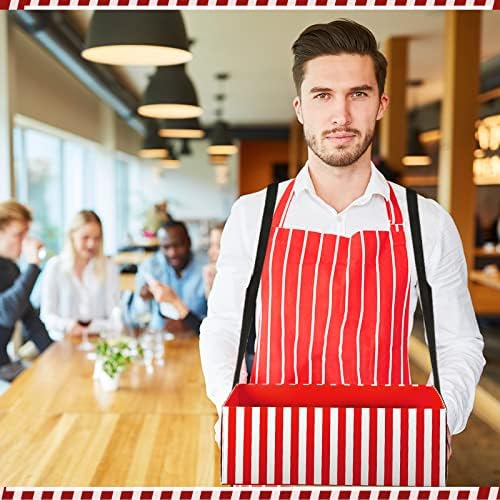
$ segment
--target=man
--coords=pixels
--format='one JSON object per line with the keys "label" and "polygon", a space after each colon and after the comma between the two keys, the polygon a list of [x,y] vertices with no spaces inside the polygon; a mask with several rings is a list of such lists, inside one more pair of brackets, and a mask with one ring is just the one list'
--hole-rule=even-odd
{"label": "man", "polygon": [[[40,272],[40,251],[42,244],[38,241],[27,236],[32,219],[29,209],[13,200],[0,203],[0,366],[4,365],[4,371],[0,370],[0,377],[9,378],[8,373],[16,370],[14,366],[8,371],[7,366],[11,361],[7,353],[7,346],[12,336],[16,322],[21,320],[30,338],[41,352],[52,343],[37,311],[33,307],[30,301],[30,295]],[[16,263],[22,253],[28,265],[22,274]]]}
{"label": "man", "polygon": [[[251,379],[253,383],[348,384],[411,384],[407,349],[418,292],[405,189],[386,180],[370,161],[375,125],[382,118],[390,100],[384,92],[387,63],[369,29],[347,19],[308,27],[293,44],[294,60],[293,74],[297,92],[293,104],[298,120],[303,124],[309,159],[295,179],[280,184],[256,308],[256,353]],[[437,345],[442,393],[448,412],[448,425],[452,433],[463,431],[472,408],[475,388],[484,365],[482,338],[478,329],[467,286],[466,266],[460,239],[451,217],[435,202],[419,196],[419,204],[427,278],[433,290]],[[262,191],[240,198],[234,205],[223,234],[215,281],[209,300],[208,315],[201,327],[200,351],[208,395],[219,411],[230,391],[236,363],[245,292],[253,269],[266,192]],[[240,381],[246,381],[246,371],[243,365]]]}
{"label": "man", "polygon": [[[139,267],[136,279],[136,290],[133,308],[139,309],[141,300],[146,301],[154,300],[152,326],[159,329],[165,328],[172,331],[193,330],[198,333],[201,320],[205,317],[207,305],[204,293],[204,286],[202,274],[202,263],[191,253],[191,241],[186,226],[180,221],[168,221],[157,232],[160,249],[154,256],[146,261]],[[160,308],[160,304],[170,304],[171,310]]]}

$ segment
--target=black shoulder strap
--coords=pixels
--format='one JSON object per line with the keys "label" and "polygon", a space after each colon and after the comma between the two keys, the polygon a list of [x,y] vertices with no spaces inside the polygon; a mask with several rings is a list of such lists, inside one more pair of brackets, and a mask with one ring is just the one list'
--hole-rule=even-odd
{"label": "black shoulder strap", "polygon": [[268,241],[277,197],[278,183],[275,183],[268,186],[266,193],[265,205],[261,225],[258,246],[253,273],[249,284],[246,291],[238,356],[233,382],[233,388],[239,381],[240,374],[242,363],[245,355],[249,337],[255,338],[255,313],[257,296],[264,262],[266,254]]}
{"label": "black shoulder strap", "polygon": [[430,354],[434,384],[439,393],[441,393],[439,380],[436,348],[435,329],[433,310],[432,289],[428,283],[426,277],[420,222],[419,217],[417,193],[414,190],[406,189],[411,231],[417,273],[420,293],[420,298],[425,328]]}

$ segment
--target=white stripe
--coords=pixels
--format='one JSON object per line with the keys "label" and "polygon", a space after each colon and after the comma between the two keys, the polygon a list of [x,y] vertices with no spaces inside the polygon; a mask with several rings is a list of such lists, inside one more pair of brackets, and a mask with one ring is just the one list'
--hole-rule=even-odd
{"label": "white stripe", "polygon": [[400,457],[401,451],[400,447],[401,435],[401,408],[393,408],[393,443],[392,447],[393,451],[392,478],[392,486],[400,486]]}
{"label": "white stripe", "polygon": [[221,482],[225,484],[229,483],[227,475],[228,471],[228,452],[229,448],[228,437],[229,407],[222,407],[222,423],[221,421],[222,428],[222,461],[221,465],[222,467]]}
{"label": "white stripe", "polygon": [[267,453],[267,484],[275,484],[275,478],[274,474],[275,468],[275,446],[276,428],[275,424],[276,420],[276,407],[270,407],[267,409],[268,413],[268,422]]}
{"label": "white stripe", "polygon": [[290,465],[291,443],[291,407],[284,407],[283,410],[283,473],[282,484],[290,484]]}
{"label": "white stripe", "polygon": [[390,223],[391,225],[396,223],[395,218],[395,210],[393,204],[392,198],[389,193],[389,200],[390,201],[386,202],[389,206],[390,210]]}
{"label": "white stripe", "polygon": [[[407,366],[408,359],[404,359],[404,345],[408,346],[409,338],[409,328],[407,324],[405,324],[405,312],[407,308],[408,299],[410,292],[410,283],[411,277],[410,268],[408,264],[407,286],[406,287],[403,309],[401,325],[401,364],[400,369],[401,367],[400,379],[399,384],[405,384],[404,375],[404,367]],[[408,319],[409,317],[409,310],[408,312]]]}
{"label": "white stripe", "polygon": [[264,482],[264,478],[259,478],[259,456],[260,428],[260,407],[252,407],[252,439],[251,448],[252,452],[251,463],[251,479],[253,484],[258,484]]}
{"label": "white stripe", "polygon": [[323,347],[322,360],[322,384],[326,384],[326,354],[328,342],[329,331],[331,322],[332,308],[333,299],[332,298],[332,294],[333,280],[336,268],[337,259],[339,242],[340,236],[336,236],[336,240],[334,254],[333,265],[330,274],[328,297],[328,312],[325,330],[325,339]]}
{"label": "white stripe", "polygon": [[416,414],[416,409],[410,408],[408,411],[408,474],[408,486],[414,486],[416,481]]}
{"label": "white stripe", "polygon": [[392,267],[392,292],[391,315],[390,338],[389,361],[389,368],[388,379],[387,383],[392,385],[392,355],[394,335],[394,310],[396,291],[396,283],[397,274],[395,265],[394,254],[394,248],[391,228],[389,231],[390,247]]}
{"label": "white stripe", "polygon": [[[201,494],[201,490],[197,489],[193,489],[191,495],[191,500],[200,500]],[[121,496],[121,494],[118,490],[116,493],[118,493],[117,498],[116,500],[119,500]],[[160,490],[159,492],[158,490],[159,495],[157,495],[161,498]],[[115,500],[114,497],[113,500]]]}
{"label": "white stripe", "polygon": [[299,442],[298,451],[299,454],[298,459],[298,484],[306,484],[307,450],[307,407],[300,407],[298,411],[299,411],[299,434],[298,438]]}
{"label": "white stripe", "polygon": [[[238,439],[237,437],[236,442],[235,473],[235,481],[237,484],[241,484],[243,480],[243,439]],[[244,415],[245,407],[236,407],[236,436],[244,436]]]}
{"label": "white stripe", "polygon": [[270,384],[270,360],[271,344],[270,346],[271,338],[271,314],[272,292],[272,286],[273,282],[272,277],[272,270],[274,258],[274,253],[276,238],[279,231],[275,230],[273,236],[271,251],[269,258],[268,278],[269,282],[268,299],[267,330],[267,339],[266,362],[266,384]]}
{"label": "white stripe", "polygon": [[322,254],[322,249],[323,243],[324,233],[321,233],[319,246],[318,253],[316,259],[315,271],[314,276],[313,295],[312,306],[311,331],[309,347],[309,384],[312,384],[312,365],[313,361],[312,357],[312,353],[314,341],[315,324],[316,312],[316,300],[317,284],[319,264]]}
{"label": "white stripe", "polygon": [[288,235],[287,244],[285,254],[284,264],[282,274],[282,285],[281,308],[281,346],[282,368],[282,375],[281,384],[285,384],[285,375],[286,369],[285,364],[286,360],[285,343],[285,334],[286,330],[285,325],[286,318],[285,313],[285,304],[286,282],[286,272],[288,260],[290,246],[292,234],[293,229],[290,229]]}
{"label": "white stripe", "polygon": [[314,424],[314,477],[313,484],[321,484],[322,478],[322,464],[323,454],[322,443],[324,432],[322,424],[323,420],[323,413],[326,409],[316,407],[314,410],[314,417],[315,415]]}
{"label": "white stripe", "polygon": [[376,284],[376,298],[377,312],[376,317],[375,340],[375,353],[374,370],[374,374],[373,381],[375,385],[377,384],[378,374],[378,347],[379,341],[380,319],[380,279],[379,258],[380,248],[379,233],[380,232],[376,231],[377,250],[376,251]]}
{"label": "white stripe", "polygon": [[376,485],[384,485],[384,472],[385,450],[385,408],[377,408],[377,476]]}
{"label": "white stripe", "polygon": [[361,411],[361,485],[369,485],[369,461],[370,455],[369,455],[370,423],[370,408],[362,408]]}
{"label": "white stripe", "polygon": [[363,231],[360,232],[361,252],[362,255],[361,259],[362,263],[361,268],[361,272],[360,303],[360,311],[358,320],[358,324],[356,336],[356,353],[358,384],[361,385],[361,376],[360,367],[361,363],[360,346],[360,336],[362,321],[364,313],[364,308],[365,270],[366,265],[365,258],[365,248],[364,233]]}
{"label": "white stripe", "polygon": [[491,487],[489,492],[488,499],[489,500],[496,500],[496,499],[498,495],[499,487]]}
{"label": "white stripe", "polygon": [[345,298],[345,302],[344,315],[340,331],[340,335],[338,351],[338,357],[339,363],[341,384],[344,384],[344,377],[343,368],[342,353],[343,335],[346,321],[347,321],[349,287],[349,276],[350,254],[350,250],[352,239],[353,238],[349,238],[348,253],[346,268],[346,279]]}
{"label": "white stripe", "polygon": [[424,460],[424,486],[436,486],[432,484],[432,466],[433,462],[431,458],[433,454],[432,443],[432,439],[433,433],[432,424],[433,410],[427,407],[424,411],[424,428],[423,432],[424,446],[423,452]]}
{"label": "white stripe", "polygon": [[295,331],[294,354],[294,370],[295,378],[294,382],[295,384],[299,383],[298,378],[298,369],[297,365],[298,349],[299,328],[300,318],[300,296],[302,276],[302,268],[306,245],[307,245],[308,232],[306,229],[303,243],[301,257],[299,265],[298,280],[296,299],[296,320]]}
{"label": "white stripe", "polygon": [[353,454],[354,422],[354,408],[346,408],[345,412],[346,414],[346,423],[345,427],[346,431],[345,442],[345,485],[353,485]]}
{"label": "white stripe", "polygon": [[330,484],[333,485],[338,485],[338,470],[337,466],[338,448],[338,408],[330,408],[330,472],[329,470]]}
{"label": "white stripe", "polygon": [[283,227],[284,222],[285,222],[288,210],[294,196],[294,192],[292,188],[292,192],[291,192],[284,209],[280,220],[279,222],[279,226],[280,228]]}
{"label": "white stripe", "polygon": [[447,436],[446,413],[446,409],[442,408],[444,409],[440,409],[440,449],[439,466],[440,470],[439,477],[439,486],[446,486],[446,477],[447,457],[446,448]]}

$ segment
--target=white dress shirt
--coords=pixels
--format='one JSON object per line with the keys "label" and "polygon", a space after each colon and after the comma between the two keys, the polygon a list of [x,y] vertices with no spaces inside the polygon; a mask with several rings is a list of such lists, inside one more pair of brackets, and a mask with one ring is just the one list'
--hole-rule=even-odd
{"label": "white dress shirt", "polygon": [[[468,289],[467,269],[459,234],[450,215],[435,201],[419,196],[418,200],[427,280],[432,288],[438,361],[442,395],[447,408],[448,424],[452,433],[462,432],[473,407],[475,392],[485,361],[482,354],[483,340],[479,330]],[[200,354],[209,398],[214,402],[220,415],[221,408],[231,390],[238,350],[245,294],[253,269],[265,199],[265,190],[238,198],[233,206],[222,235],[220,255],[216,266],[217,272],[208,302],[208,315],[201,325]],[[289,207],[283,227],[297,228],[349,237],[361,230],[390,230],[385,201],[389,196],[389,187],[383,175],[372,164],[370,181],[364,194],[339,213],[317,196],[306,164],[298,174],[294,187],[295,195]],[[409,328],[411,332],[418,295],[417,279],[409,221],[405,188],[391,182],[402,212],[411,277],[410,323]],[[288,184],[288,180],[279,185],[278,200]],[[246,369],[243,365],[240,381],[246,381]],[[260,318],[260,297],[257,301],[256,318]]]}
{"label": "white dress shirt", "polygon": [[41,302],[41,317],[52,339],[61,340],[65,332],[75,320],[88,318],[92,320],[88,328],[91,333],[109,330],[118,331],[121,327],[119,312],[120,289],[119,284],[119,270],[111,259],[106,258],[103,276],[99,278],[95,271],[95,263],[93,258],[83,271],[81,281],[76,274],[68,258],[63,254],[52,258],[47,262],[42,275]]}

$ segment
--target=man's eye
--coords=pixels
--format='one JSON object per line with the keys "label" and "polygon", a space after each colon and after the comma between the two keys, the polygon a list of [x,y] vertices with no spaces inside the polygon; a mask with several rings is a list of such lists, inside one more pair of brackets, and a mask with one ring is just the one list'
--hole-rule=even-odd
{"label": "man's eye", "polygon": [[317,99],[323,100],[326,99],[327,96],[328,98],[328,94],[326,93],[322,93],[318,94],[314,97]]}
{"label": "man's eye", "polygon": [[367,93],[362,91],[357,91],[352,94],[354,98],[355,97],[362,97],[367,96]]}

